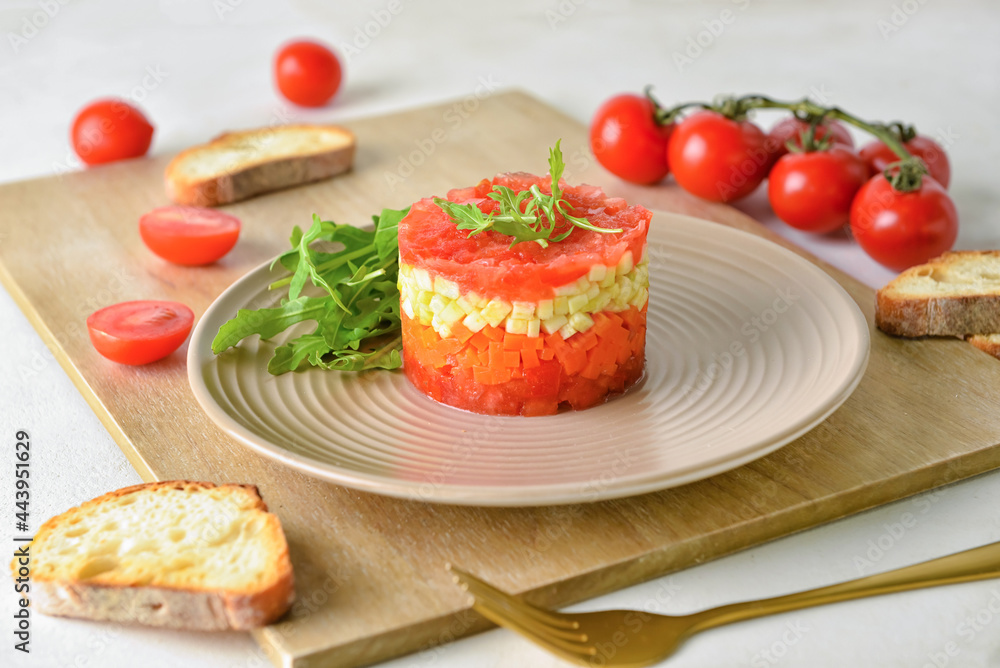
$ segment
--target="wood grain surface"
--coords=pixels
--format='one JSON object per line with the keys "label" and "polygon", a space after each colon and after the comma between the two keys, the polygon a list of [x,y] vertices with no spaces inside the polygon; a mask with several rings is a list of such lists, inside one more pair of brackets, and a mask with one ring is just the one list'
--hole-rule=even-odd
{"label": "wood grain surface", "polygon": [[[788,245],[736,210],[699,201],[671,186],[644,188],[623,185],[590,161],[584,127],[524,94],[513,92],[347,123],[358,136],[358,159],[351,174],[225,207],[244,221],[243,236],[233,252],[216,265],[195,269],[172,266],[151,255],[138,237],[137,220],[144,211],[167,202],[161,177],[169,155],[0,187],[0,278],[140,474],[147,480],[180,478],[256,484],[284,524],[296,572],[298,601],[285,621],[257,632],[256,637],[277,666],[359,666],[430,647],[486,627],[443,569],[450,561],[541,604],[560,605],[582,600],[1000,466],[1000,362],[958,340],[900,340],[872,331],[872,355],[865,379],[844,406],[813,431],[771,455],[734,471],[677,489],[589,505],[512,509],[454,507],[380,497],[316,481],[266,460],[226,437],[201,411],[188,387],[184,366],[186,347],[162,362],[137,368],[114,365],[95,354],[85,333],[85,317],[98,307],[130,299],[155,298],[185,301],[199,316],[223,289],[246,272],[284,249],[293,224],[307,225],[314,211],[339,222],[364,223],[383,206],[397,207],[501,171],[545,171],[546,148],[562,137],[570,182],[589,181],[647,207],[690,214],[743,229]],[[872,322],[873,291],[820,262],[848,291]]]}

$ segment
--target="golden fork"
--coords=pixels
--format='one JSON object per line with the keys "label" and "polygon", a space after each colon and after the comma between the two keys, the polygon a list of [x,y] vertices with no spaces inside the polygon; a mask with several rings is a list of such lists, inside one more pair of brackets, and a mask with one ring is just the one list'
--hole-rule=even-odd
{"label": "golden fork", "polygon": [[584,613],[559,613],[528,604],[449,564],[456,581],[474,597],[474,609],[491,621],[518,633],[551,652],[575,664],[586,666],[638,667],[651,665],[668,657],[689,637],[698,632],[730,623],[819,605],[920,588],[1000,577],[1000,542],[998,542],[895,570],[825,587],[767,599],[730,604],[683,616],[664,616],[641,611],[613,610]]}

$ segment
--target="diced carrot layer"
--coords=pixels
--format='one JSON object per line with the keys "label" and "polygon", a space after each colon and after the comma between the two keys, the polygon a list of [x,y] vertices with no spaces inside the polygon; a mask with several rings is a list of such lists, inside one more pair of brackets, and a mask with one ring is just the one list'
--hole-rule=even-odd
{"label": "diced carrot layer", "polygon": [[528,339],[527,335],[519,334],[513,334],[509,332],[505,334],[503,341],[503,347],[508,350],[518,350],[524,347],[524,341]]}
{"label": "diced carrot layer", "polygon": [[464,344],[473,336],[473,332],[466,327],[460,320],[451,326],[452,337]]}
{"label": "diced carrot layer", "polygon": [[564,405],[577,411],[601,403],[611,395],[622,392],[641,377],[644,361],[646,312],[644,308],[594,314],[594,326],[565,340],[558,332],[547,336],[529,337],[488,326],[474,334],[463,326],[453,327],[451,337],[441,337],[434,329],[402,315],[404,371],[412,383],[428,396],[446,404],[480,413],[503,415],[544,415],[556,413]]}
{"label": "diced carrot layer", "polygon": [[502,341],[507,334],[505,330],[488,325],[482,329],[482,333],[492,341]]}
{"label": "diced carrot layer", "polygon": [[[470,339],[471,344],[478,350],[484,350],[488,348],[490,340],[481,330]],[[427,329],[431,329],[433,332],[433,328],[428,327]]]}
{"label": "diced carrot layer", "polygon": [[492,342],[489,347],[489,366],[494,369],[504,368],[504,366],[502,345],[497,342]]}

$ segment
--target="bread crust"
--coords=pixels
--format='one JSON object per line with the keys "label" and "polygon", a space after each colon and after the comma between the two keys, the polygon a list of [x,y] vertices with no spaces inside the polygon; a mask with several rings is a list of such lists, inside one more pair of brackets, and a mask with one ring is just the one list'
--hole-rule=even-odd
{"label": "bread crust", "polygon": [[981,294],[908,294],[901,290],[901,286],[918,277],[932,275],[958,261],[974,261],[979,258],[994,260],[1000,257],[1000,251],[960,251],[947,253],[924,264],[910,268],[877,292],[875,317],[878,328],[891,335],[907,337],[934,336],[951,336],[963,338],[972,334],[985,335],[1000,331],[1000,294],[985,292]]}
{"label": "bread crust", "polygon": [[901,298],[880,292],[876,296],[876,323],[879,329],[889,334],[905,337],[936,336],[950,336],[962,338],[971,334],[989,334],[1000,331],[1000,296],[963,296],[932,298]]}
{"label": "bread crust", "polygon": [[269,624],[282,616],[292,602],[294,588],[289,571],[283,581],[277,581],[266,590],[249,596],[205,591],[183,590],[160,587],[92,584],[57,581],[35,581],[31,604],[39,611],[49,615],[152,626],[179,630],[204,631],[248,630]]}
{"label": "bread crust", "polygon": [[[261,533],[271,550],[266,579],[252,590],[227,590],[204,586],[175,587],[137,584],[129,578],[103,577],[101,581],[85,581],[32,570],[30,594],[34,608],[46,614],[190,630],[246,630],[272,623],[286,612],[294,600],[294,578],[286,541],[277,516],[270,514],[255,485],[239,484],[216,485],[212,483],[177,480],[140,484],[120,489],[95,498],[46,521],[36,534],[31,546],[44,545],[48,536],[65,524],[88,512],[93,506],[105,504],[138,493],[155,493],[159,490],[172,489],[193,494],[215,489],[243,495],[250,502],[246,509],[266,513]],[[38,556],[32,552],[33,562]]]}
{"label": "bread crust", "polygon": [[1000,359],[1000,335],[995,334],[991,335],[974,335],[967,338],[968,342],[987,353],[999,359]]}
{"label": "bread crust", "polygon": [[[268,192],[325,179],[349,170],[353,164],[356,143],[354,134],[340,126],[299,124],[252,130],[223,133],[206,144],[191,147],[181,152],[168,164],[165,174],[165,184],[168,196],[177,204],[212,207],[235,202]],[[193,179],[184,173],[184,166],[188,161],[197,160],[200,156],[231,144],[242,144],[272,132],[311,131],[332,132],[344,136],[345,145],[322,151],[278,159],[263,157],[256,160],[246,159],[225,172],[211,178]]]}

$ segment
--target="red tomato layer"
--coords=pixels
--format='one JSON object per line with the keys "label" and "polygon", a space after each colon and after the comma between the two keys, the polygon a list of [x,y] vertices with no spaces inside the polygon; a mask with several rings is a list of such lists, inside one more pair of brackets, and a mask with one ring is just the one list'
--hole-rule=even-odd
{"label": "red tomato layer", "polygon": [[[572,215],[586,217],[593,225],[608,229],[622,228],[623,232],[618,234],[604,234],[576,228],[565,240],[543,248],[535,242],[521,242],[510,248],[511,237],[488,231],[470,238],[467,230],[459,230],[430,198],[417,201],[399,225],[398,234],[401,262],[457,282],[463,293],[473,291],[483,296],[499,297],[508,301],[537,301],[554,297],[554,288],[568,284],[586,274],[594,264],[616,265],[626,251],[631,250],[635,263],[641,259],[652,213],[640,206],[629,206],[622,198],[609,198],[598,187],[582,185],[577,187],[564,186],[564,197],[572,207]],[[485,196],[494,185],[505,185],[519,192],[536,185],[545,193],[551,193],[551,178],[521,173],[497,175],[492,181],[484,179],[477,186],[449,191],[447,200],[475,204],[485,212],[493,210],[497,203]]]}
{"label": "red tomato layer", "polygon": [[415,387],[428,396],[442,403],[477,413],[532,416],[554,414],[562,407],[580,410],[605,402],[609,396],[623,392],[640,378],[643,372],[647,308],[632,308],[622,312],[602,312],[594,316],[594,326],[565,340],[557,333],[536,337],[512,334],[489,326],[474,334],[459,324],[448,338],[443,338],[432,328],[402,315],[404,372]]}

